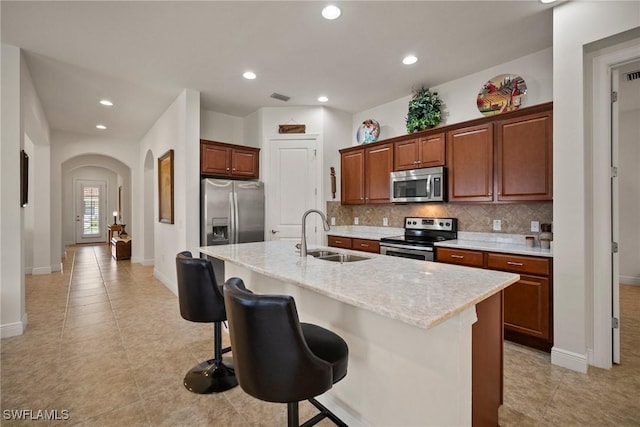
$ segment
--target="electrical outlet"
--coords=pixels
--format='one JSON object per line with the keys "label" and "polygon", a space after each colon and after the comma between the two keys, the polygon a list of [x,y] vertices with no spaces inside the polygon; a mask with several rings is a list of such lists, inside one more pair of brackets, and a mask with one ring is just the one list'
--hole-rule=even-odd
{"label": "electrical outlet", "polygon": [[336,221],[335,217],[331,217],[330,222],[331,225],[334,226],[336,225]]}
{"label": "electrical outlet", "polygon": [[501,220],[493,220],[493,230],[496,231],[500,231],[501,229]]}
{"label": "electrical outlet", "polygon": [[384,217],[382,220],[383,227],[384,226],[388,226],[388,218]]}
{"label": "electrical outlet", "polygon": [[358,225],[359,223],[359,219],[358,217],[354,217],[354,225]]}
{"label": "electrical outlet", "polygon": [[540,225],[539,221],[531,221],[531,232],[539,232],[540,230]]}

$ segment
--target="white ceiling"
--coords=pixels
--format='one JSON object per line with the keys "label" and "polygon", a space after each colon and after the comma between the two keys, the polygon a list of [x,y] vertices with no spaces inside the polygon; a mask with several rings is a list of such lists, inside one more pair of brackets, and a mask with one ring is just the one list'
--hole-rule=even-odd
{"label": "white ceiling", "polygon": [[[338,1],[343,16],[334,21],[323,20],[319,12],[327,2],[301,1],[278,2],[220,1],[106,1],[1,1],[1,5],[1,42],[22,48],[52,129],[138,140],[185,87],[201,91],[201,108],[243,117],[261,107],[319,105],[318,95],[329,96],[327,106],[353,113],[403,97],[419,86],[430,87],[552,46],[552,7],[535,1]],[[410,67],[402,65],[401,60],[408,52],[417,55],[420,61]],[[287,103],[269,98],[273,91],[292,97]],[[97,104],[100,98],[110,98],[116,105],[108,109]],[[245,70],[253,70],[259,77],[251,81],[241,78]],[[97,122],[109,126],[105,132],[95,129]]]}

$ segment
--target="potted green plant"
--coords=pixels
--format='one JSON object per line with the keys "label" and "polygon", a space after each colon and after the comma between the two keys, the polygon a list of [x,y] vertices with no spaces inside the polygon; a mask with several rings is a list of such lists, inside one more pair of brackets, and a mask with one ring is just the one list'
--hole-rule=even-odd
{"label": "potted green plant", "polygon": [[415,90],[409,104],[408,114],[406,120],[407,133],[412,133],[424,130],[438,125],[441,120],[441,111],[442,101],[436,92],[431,92],[430,89],[422,87],[422,88]]}

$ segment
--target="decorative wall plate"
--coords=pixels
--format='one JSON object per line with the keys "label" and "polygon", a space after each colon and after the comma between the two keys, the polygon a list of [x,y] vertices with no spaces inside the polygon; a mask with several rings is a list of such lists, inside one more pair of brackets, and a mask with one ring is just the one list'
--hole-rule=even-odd
{"label": "decorative wall plate", "polygon": [[526,83],[522,77],[512,74],[502,74],[492,78],[486,83],[482,87],[477,97],[477,106],[480,112],[486,116],[491,116],[519,109],[524,99],[527,89]]}
{"label": "decorative wall plate", "polygon": [[356,135],[358,143],[362,144],[366,144],[374,142],[377,140],[380,134],[380,128],[379,124],[376,120],[372,119],[368,119],[364,121],[359,127]]}

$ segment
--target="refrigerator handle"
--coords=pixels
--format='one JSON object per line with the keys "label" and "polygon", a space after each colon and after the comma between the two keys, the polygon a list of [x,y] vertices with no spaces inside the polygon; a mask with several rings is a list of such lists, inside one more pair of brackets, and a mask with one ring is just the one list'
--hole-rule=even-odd
{"label": "refrigerator handle", "polygon": [[235,231],[236,227],[235,218],[234,197],[233,199],[234,194],[232,190],[228,193],[229,201],[229,233],[228,238],[230,244],[236,243],[235,240]]}
{"label": "refrigerator handle", "polygon": [[234,243],[239,243],[239,223],[238,212],[239,208],[238,207],[237,194],[234,190],[233,194],[234,214],[234,225],[235,223],[234,231],[235,235],[234,236]]}

